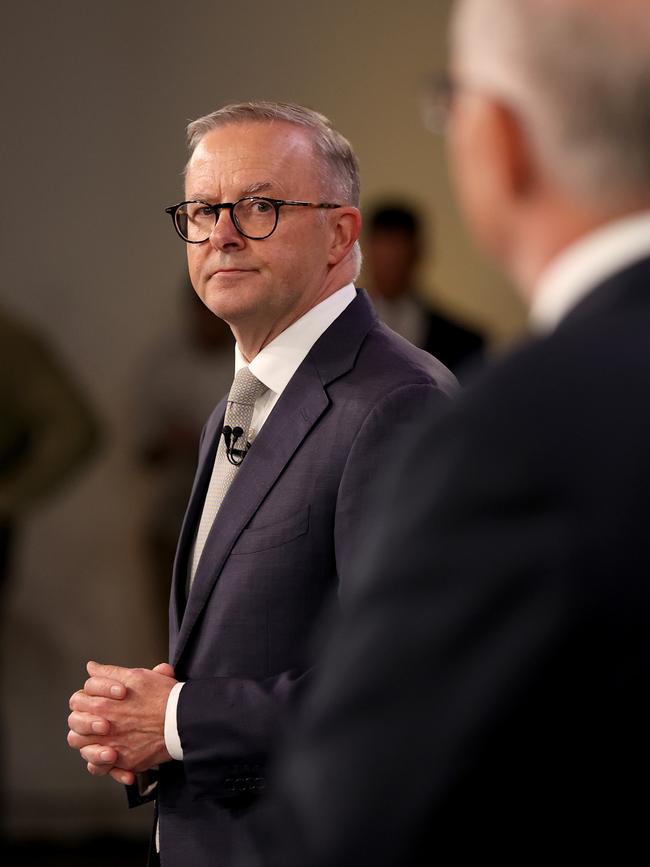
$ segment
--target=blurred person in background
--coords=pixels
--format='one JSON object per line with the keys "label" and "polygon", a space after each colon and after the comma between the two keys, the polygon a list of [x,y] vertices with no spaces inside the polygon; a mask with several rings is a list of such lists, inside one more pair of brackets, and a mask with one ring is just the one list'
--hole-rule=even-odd
{"label": "blurred person in background", "polygon": [[650,714],[645,690],[650,676],[650,447],[650,18],[647,0],[459,0],[453,18],[451,78],[441,93],[449,99],[448,142],[452,170],[463,211],[479,243],[517,283],[531,308],[531,340],[489,371],[437,421],[423,425],[387,487],[356,568],[359,576],[277,774],[281,774],[288,845],[275,863],[316,867],[459,864],[490,860],[500,864],[600,863],[627,864],[647,862],[650,759]]}
{"label": "blurred person in background", "polygon": [[425,252],[421,217],[416,210],[404,202],[387,202],[374,205],[365,219],[364,258],[364,270],[367,277],[368,289],[380,319],[389,327],[416,345],[438,358],[457,375],[472,360],[478,362],[485,348],[485,340],[481,334],[431,308],[419,286],[419,269]]}
{"label": "blurred person in background", "polygon": [[[225,107],[190,124],[185,201],[168,209],[176,231],[187,244],[188,265],[194,288],[209,309],[229,324],[236,339],[234,383],[208,420],[201,438],[198,468],[177,551],[170,608],[170,662],[151,671],[88,663],[89,680],[71,699],[69,744],[80,751],[90,772],[130,784],[132,803],[157,796],[160,859],[164,867],[252,866],[256,861],[251,829],[267,785],[266,766],[288,713],[310,683],[312,662],[308,642],[321,613],[349,586],[352,551],[365,518],[367,489],[379,466],[395,457],[395,446],[428,406],[443,405],[457,385],[453,376],[440,362],[393,334],[378,321],[366,294],[354,286],[361,262],[357,243],[361,227],[358,164],[350,145],[323,116],[297,105],[260,102]],[[158,767],[158,779],[140,777],[134,791],[134,774]]]}
{"label": "blurred person in background", "polygon": [[150,508],[145,517],[143,532],[153,585],[154,598],[159,602],[154,617],[168,639],[167,615],[174,554],[196,467],[196,449],[204,423],[217,402],[228,390],[232,379],[233,337],[227,324],[213,314],[200,300],[189,281],[184,280],[179,298],[181,310],[178,327],[148,351],[136,378],[137,388],[134,399],[138,459],[154,482]]}
{"label": "blurred person in background", "polygon": [[[19,546],[20,529],[40,502],[59,491],[89,458],[99,440],[99,428],[95,413],[73,377],[52,348],[40,334],[5,310],[0,310],[0,619],[3,619],[14,553]],[[0,807],[4,813],[4,794],[0,786]]]}

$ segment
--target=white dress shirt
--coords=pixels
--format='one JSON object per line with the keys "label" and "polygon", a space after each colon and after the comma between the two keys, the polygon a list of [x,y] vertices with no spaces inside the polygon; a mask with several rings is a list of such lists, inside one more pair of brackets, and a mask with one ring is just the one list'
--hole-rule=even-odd
{"label": "white dress shirt", "polygon": [[[287,385],[310,350],[320,337],[356,297],[355,287],[351,282],[311,309],[263,348],[248,366],[250,370],[268,389],[255,403],[251,424],[250,441],[259,432]],[[183,760],[183,751],[177,727],[177,706],[183,683],[177,683],[173,688],[167,702],[164,727],[165,744],[171,757],[177,760]],[[236,344],[235,349],[235,374],[244,366],[246,362]]]}
{"label": "white dress shirt", "polygon": [[550,333],[568,313],[573,308],[597,286],[616,273],[650,255],[650,212],[645,211],[612,222],[588,234],[570,246],[554,259],[541,275],[530,311],[530,326],[538,333]]}

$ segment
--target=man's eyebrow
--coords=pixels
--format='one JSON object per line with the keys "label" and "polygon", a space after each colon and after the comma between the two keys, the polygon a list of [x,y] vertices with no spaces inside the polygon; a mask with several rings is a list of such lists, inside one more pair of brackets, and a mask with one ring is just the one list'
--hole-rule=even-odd
{"label": "man's eyebrow", "polygon": [[[274,184],[270,181],[259,181],[248,185],[242,188],[238,195],[238,199],[245,196],[256,195],[272,190],[275,186],[276,189],[278,184]],[[199,192],[188,194],[187,201],[199,200],[200,201],[210,201],[211,197],[209,195]]]}
{"label": "man's eyebrow", "polygon": [[256,195],[260,193],[267,192],[272,189],[274,185],[269,181],[259,181],[251,184],[242,189],[242,195]]}

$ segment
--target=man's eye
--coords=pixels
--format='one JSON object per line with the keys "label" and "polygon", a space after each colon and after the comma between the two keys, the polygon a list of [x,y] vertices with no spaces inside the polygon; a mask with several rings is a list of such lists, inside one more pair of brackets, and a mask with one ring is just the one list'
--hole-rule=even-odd
{"label": "man's eye", "polygon": [[270,202],[260,199],[256,199],[251,201],[250,205],[251,209],[254,213],[263,214],[267,213],[272,211],[273,207]]}
{"label": "man's eye", "polygon": [[212,208],[208,205],[195,205],[187,208],[185,212],[185,216],[192,221],[200,220],[210,216],[213,214]]}

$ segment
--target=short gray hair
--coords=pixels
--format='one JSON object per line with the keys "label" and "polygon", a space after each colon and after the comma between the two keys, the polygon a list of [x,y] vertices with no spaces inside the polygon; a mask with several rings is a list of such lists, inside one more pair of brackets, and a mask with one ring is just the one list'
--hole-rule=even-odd
{"label": "short gray hair", "polygon": [[650,20],[646,0],[620,0],[613,5],[578,0],[459,0],[452,32],[462,81],[509,100],[524,122],[543,165],[561,186],[590,204],[613,206],[650,194]]}
{"label": "short gray hair", "polygon": [[296,104],[266,101],[252,101],[227,105],[190,123],[187,128],[188,147],[191,155],[202,138],[211,130],[234,123],[253,122],[285,122],[307,129],[313,143],[315,153],[322,163],[324,184],[333,186],[337,197],[341,199],[341,203],[358,207],[360,200],[360,185],[358,161],[348,140],[334,129],[329,119],[320,113]]}

